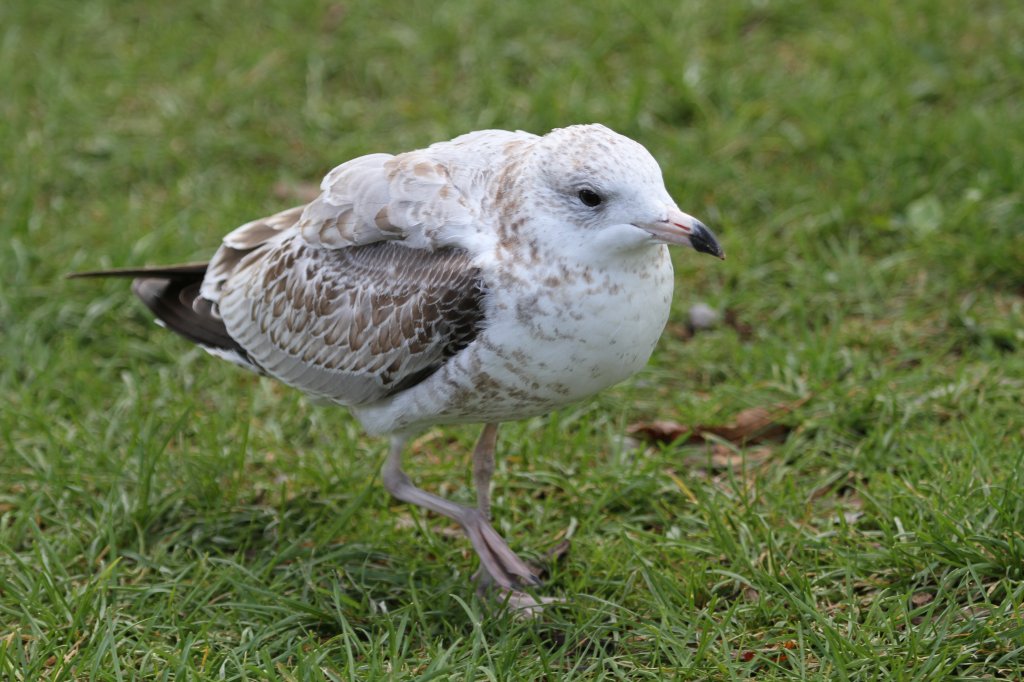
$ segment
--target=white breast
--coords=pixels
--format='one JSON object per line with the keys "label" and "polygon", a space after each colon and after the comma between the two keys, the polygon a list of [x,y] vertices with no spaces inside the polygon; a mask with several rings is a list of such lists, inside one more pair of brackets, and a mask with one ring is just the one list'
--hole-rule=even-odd
{"label": "white breast", "polygon": [[621,259],[615,269],[570,268],[553,265],[512,286],[496,287],[489,300],[487,326],[478,339],[425,382],[386,401],[356,410],[357,416],[371,432],[388,428],[412,428],[424,424],[515,420],[546,413],[552,409],[588,397],[631,376],[645,365],[667,321],[673,288],[672,267],[666,246],[653,246],[631,259]]}

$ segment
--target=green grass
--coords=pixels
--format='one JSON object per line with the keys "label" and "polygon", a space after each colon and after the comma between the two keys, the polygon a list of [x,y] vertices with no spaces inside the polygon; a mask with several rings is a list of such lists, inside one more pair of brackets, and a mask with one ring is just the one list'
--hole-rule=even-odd
{"label": "green grass", "polygon": [[[1024,7],[1014,2],[643,2],[612,0],[567,6],[538,1],[399,3],[15,1],[0,4],[0,676],[14,680],[225,679],[756,679],[909,680],[1020,678],[1024,671]],[[485,126],[532,130],[598,120],[644,143],[662,163],[672,195],[721,235],[728,262],[678,252],[675,325],[696,300],[733,311],[750,333],[725,325],[687,340],[668,332],[645,373],[581,406],[504,428],[494,498],[499,527],[525,555],[538,557],[568,534],[574,545],[544,589],[567,600],[535,622],[521,622],[475,596],[468,580],[476,562],[450,523],[391,502],[376,479],[386,443],[365,437],[344,410],[313,406],[289,389],[238,371],[155,327],[121,282],[63,281],[68,270],[204,259],[231,227],[291,204],[274,186],[317,180],[334,164],[365,152],[406,150]],[[639,448],[624,432],[637,419],[724,424],[745,408],[802,399],[785,442],[747,448],[722,469],[700,447]],[[476,429],[431,430],[409,461],[422,484],[459,500],[472,500],[467,459]]]}

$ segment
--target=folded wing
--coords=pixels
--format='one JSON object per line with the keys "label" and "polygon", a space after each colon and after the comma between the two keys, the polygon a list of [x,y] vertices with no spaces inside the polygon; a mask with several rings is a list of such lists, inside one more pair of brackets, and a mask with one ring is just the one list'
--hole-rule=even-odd
{"label": "folded wing", "polygon": [[89,273],[94,276],[135,277],[133,289],[165,325],[214,354],[275,377],[306,392],[350,406],[375,402],[417,383],[439,369],[447,359],[471,343],[484,323],[484,291],[479,272],[458,236],[470,233],[478,217],[441,159],[442,146],[399,155],[375,154],[354,159],[332,170],[321,183],[322,194],[313,202],[244,224],[227,235],[210,263]]}
{"label": "folded wing", "polygon": [[221,291],[219,310],[229,333],[262,370],[307,393],[347,405],[361,405],[379,400],[423,380],[475,338],[483,322],[483,287],[466,251],[454,247],[432,251],[409,248],[391,240],[339,249],[315,248],[294,235],[263,255],[257,252],[246,258]]}
{"label": "folded wing", "polygon": [[474,220],[473,212],[449,176],[446,165],[422,150],[401,155],[374,154],[349,161],[331,171],[321,183],[322,194],[308,205],[244,225],[228,235],[212,261],[202,288],[202,296],[213,304],[230,334],[260,369],[306,392],[351,406],[376,401],[423,380],[474,339],[483,319],[483,289],[469,254],[448,238]]}

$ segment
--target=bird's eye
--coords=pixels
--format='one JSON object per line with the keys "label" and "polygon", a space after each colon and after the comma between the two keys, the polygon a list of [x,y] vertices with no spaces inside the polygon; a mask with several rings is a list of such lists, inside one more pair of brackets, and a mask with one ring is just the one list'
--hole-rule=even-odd
{"label": "bird's eye", "polygon": [[603,200],[599,194],[590,189],[581,189],[578,193],[578,198],[586,207],[595,207],[601,204]]}

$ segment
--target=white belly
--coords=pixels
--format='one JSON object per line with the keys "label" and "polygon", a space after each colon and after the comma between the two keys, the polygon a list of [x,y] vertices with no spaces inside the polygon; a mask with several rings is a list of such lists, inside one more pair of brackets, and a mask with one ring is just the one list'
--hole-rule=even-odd
{"label": "white belly", "polygon": [[353,410],[368,430],[414,429],[427,424],[516,420],[548,412],[554,408],[586,398],[632,375],[646,364],[668,319],[673,287],[672,268],[666,247],[659,247],[632,268],[579,277],[567,282],[541,279],[524,288],[495,292],[489,306],[487,325],[477,340],[426,381],[382,403]]}

